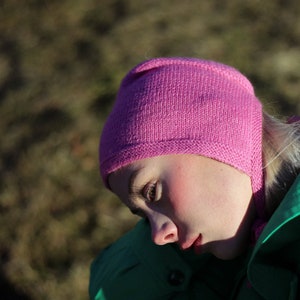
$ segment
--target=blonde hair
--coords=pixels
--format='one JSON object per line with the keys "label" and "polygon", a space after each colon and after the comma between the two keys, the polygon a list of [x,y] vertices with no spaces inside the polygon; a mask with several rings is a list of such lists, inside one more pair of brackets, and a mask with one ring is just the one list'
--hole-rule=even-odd
{"label": "blonde hair", "polygon": [[299,120],[293,123],[284,122],[264,112],[263,119],[263,155],[265,178],[266,211],[270,216],[278,206],[299,173],[300,169],[300,124]]}

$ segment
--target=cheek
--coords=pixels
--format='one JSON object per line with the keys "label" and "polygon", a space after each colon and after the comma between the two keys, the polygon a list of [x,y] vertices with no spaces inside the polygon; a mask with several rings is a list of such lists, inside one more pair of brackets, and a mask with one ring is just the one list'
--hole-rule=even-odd
{"label": "cheek", "polygon": [[176,178],[171,178],[168,185],[169,188],[168,193],[169,202],[171,206],[172,213],[174,218],[181,222],[188,222],[197,211],[199,215],[199,205],[200,201],[199,200],[200,196],[192,181],[184,180],[182,176],[176,176]]}

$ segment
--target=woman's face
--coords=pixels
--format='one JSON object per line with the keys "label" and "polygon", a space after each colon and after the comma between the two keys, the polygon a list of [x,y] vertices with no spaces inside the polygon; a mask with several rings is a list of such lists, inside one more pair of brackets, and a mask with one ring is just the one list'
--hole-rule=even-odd
{"label": "woman's face", "polygon": [[148,219],[151,226],[153,242],[160,246],[169,243],[177,243],[181,249],[193,249],[197,254],[209,252],[221,259],[231,259],[242,253],[248,245],[251,226],[254,220],[255,212],[252,196],[251,184],[249,176],[226,164],[204,157],[196,155],[165,155],[137,161],[109,175],[109,184],[112,190],[132,212]]}

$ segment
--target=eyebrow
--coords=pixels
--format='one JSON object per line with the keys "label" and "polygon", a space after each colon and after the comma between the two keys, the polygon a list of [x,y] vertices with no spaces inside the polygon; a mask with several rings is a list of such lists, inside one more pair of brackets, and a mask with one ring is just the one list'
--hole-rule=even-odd
{"label": "eyebrow", "polygon": [[135,195],[136,197],[137,192],[134,188],[134,183],[136,179],[140,172],[141,171],[144,169],[144,166],[142,166],[132,171],[132,172],[129,177],[128,182],[128,187],[127,185],[128,193],[128,198],[130,199],[128,203],[127,201],[127,206],[131,212],[133,214],[139,216],[143,218],[146,218],[144,213],[143,212],[139,207],[135,205],[134,201],[132,201],[132,197],[133,199]]}
{"label": "eyebrow", "polygon": [[129,178],[128,183],[128,194],[129,196],[134,194],[133,185],[134,187],[134,181],[135,181],[138,174],[143,168],[139,168],[137,169],[132,171],[132,172]]}

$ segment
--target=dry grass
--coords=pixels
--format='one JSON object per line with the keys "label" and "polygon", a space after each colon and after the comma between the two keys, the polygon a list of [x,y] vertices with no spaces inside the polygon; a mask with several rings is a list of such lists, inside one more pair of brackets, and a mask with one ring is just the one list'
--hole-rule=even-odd
{"label": "dry grass", "polygon": [[155,56],[194,56],[217,60],[233,65],[248,75],[255,85],[258,95],[269,102],[268,109],[286,114],[300,113],[299,95],[300,73],[300,9],[298,1],[259,0],[204,1],[154,0],[141,2],[136,0],[76,1],[67,0],[55,1],[34,0],[23,2],[12,0],[3,0],[0,5],[0,134],[1,138],[0,185],[0,255],[1,259],[0,276],[0,286],[6,299],[88,299],[87,291],[90,262],[101,249],[131,227],[136,221],[101,184],[98,168],[97,147],[102,125],[114,98],[120,79],[130,67],[144,59]]}

